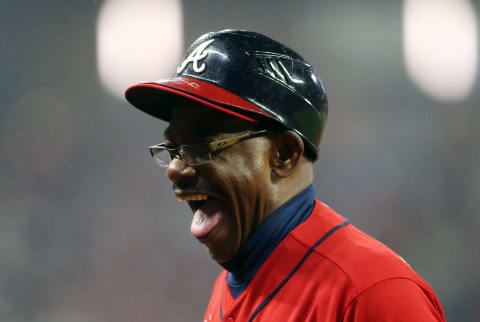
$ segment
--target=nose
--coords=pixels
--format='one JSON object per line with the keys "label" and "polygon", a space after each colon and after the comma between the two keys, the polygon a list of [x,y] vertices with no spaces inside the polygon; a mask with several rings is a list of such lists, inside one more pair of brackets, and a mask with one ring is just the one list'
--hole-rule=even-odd
{"label": "nose", "polygon": [[178,158],[174,158],[168,165],[166,172],[167,177],[173,182],[176,182],[183,178],[189,177],[193,177],[197,174],[194,168],[188,165],[182,160]]}

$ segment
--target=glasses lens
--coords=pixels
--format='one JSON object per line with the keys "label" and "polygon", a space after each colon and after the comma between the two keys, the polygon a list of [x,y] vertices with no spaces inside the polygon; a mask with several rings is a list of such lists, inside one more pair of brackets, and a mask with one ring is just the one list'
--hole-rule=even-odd
{"label": "glasses lens", "polygon": [[183,160],[188,164],[191,165],[198,165],[207,163],[211,160],[211,156],[209,152],[206,147],[202,146],[192,146],[190,147],[184,147],[181,152]]}
{"label": "glasses lens", "polygon": [[169,151],[164,148],[160,147],[151,147],[150,150],[151,154],[154,159],[156,163],[162,167],[168,167],[168,165],[172,159]]}

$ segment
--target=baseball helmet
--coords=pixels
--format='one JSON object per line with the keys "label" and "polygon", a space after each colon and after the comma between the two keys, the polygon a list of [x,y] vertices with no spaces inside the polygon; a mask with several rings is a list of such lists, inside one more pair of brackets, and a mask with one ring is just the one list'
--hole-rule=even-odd
{"label": "baseball helmet", "polygon": [[284,45],[264,35],[255,32],[239,30],[223,30],[202,35],[189,47],[182,62],[177,70],[177,77],[133,85],[126,90],[126,99],[137,108],[153,116],[169,122],[171,110],[180,96],[200,102],[205,105],[253,122],[268,122],[294,131],[300,135],[305,145],[305,155],[314,161],[318,155],[318,149],[327,117],[327,103],[326,90],[314,68],[297,53]]}

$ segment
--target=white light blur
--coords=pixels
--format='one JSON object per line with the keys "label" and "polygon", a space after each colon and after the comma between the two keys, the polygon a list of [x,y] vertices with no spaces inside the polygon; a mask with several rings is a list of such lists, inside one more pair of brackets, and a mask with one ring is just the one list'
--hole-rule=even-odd
{"label": "white light blur", "polygon": [[183,21],[181,0],[106,0],[100,11],[97,24],[97,63],[100,80],[104,87],[115,96],[122,98],[127,87],[142,81],[150,81],[170,77],[175,74],[175,70],[183,55]]}
{"label": "white light blur", "polygon": [[475,82],[478,60],[478,48],[477,23],[474,6],[467,0],[405,0],[403,16],[403,41],[405,60],[408,73],[415,84],[428,95],[439,101],[452,102],[459,101],[467,97]]}

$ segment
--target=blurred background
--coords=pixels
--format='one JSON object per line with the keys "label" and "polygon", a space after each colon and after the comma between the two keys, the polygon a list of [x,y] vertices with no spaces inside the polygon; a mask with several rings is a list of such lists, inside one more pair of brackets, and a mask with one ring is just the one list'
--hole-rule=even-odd
{"label": "blurred background", "polygon": [[214,279],[221,269],[189,233],[190,209],[174,198],[163,170],[155,165],[145,147],[162,141],[164,123],[134,109],[123,98],[124,89],[133,83],[173,76],[187,46],[204,32],[233,28],[248,29],[264,33],[296,50],[315,66],[327,87],[330,105],[329,118],[316,169],[316,196],[404,257],[435,290],[442,303],[449,321],[480,321],[480,159],[479,2],[466,0],[344,1],[269,1],[147,0],[33,1],[1,0],[0,11],[0,321],[68,322],[93,321],[201,321]]}

